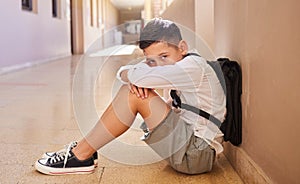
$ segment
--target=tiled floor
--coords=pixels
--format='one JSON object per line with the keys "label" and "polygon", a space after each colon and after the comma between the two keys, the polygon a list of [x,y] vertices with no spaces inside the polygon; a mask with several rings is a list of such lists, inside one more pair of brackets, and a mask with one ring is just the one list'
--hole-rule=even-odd
{"label": "tiled floor", "polygon": [[[108,59],[104,57],[83,59],[79,56],[74,56],[0,76],[0,159],[0,184],[13,183],[98,183],[115,183],[119,184],[128,183],[173,183],[243,183],[222,154],[218,156],[212,172],[206,174],[190,176],[178,173],[173,170],[163,161],[149,164],[135,165],[121,164],[106,158],[108,156],[112,158],[126,158],[129,154],[139,161],[145,160],[148,156],[137,152],[133,153],[130,149],[120,147],[113,143],[104,148],[104,151],[99,151],[100,158],[98,167],[94,173],[89,175],[49,176],[38,173],[33,166],[34,162],[46,151],[58,150],[65,144],[73,140],[78,140],[90,128],[97,117],[88,117],[90,108],[94,108],[96,114],[100,115],[108,104],[119,84],[115,82],[114,77],[118,68],[133,58],[126,56],[113,56]],[[143,134],[134,127],[118,140],[127,144],[142,144],[138,137]],[[85,99],[81,94],[93,96]]]}

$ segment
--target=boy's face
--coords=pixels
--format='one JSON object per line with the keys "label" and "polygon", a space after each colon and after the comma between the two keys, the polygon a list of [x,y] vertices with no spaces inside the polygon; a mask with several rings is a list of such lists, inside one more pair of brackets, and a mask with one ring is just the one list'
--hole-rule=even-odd
{"label": "boy's face", "polygon": [[146,57],[146,61],[145,63],[151,67],[158,66],[168,65],[172,65],[176,63],[177,61],[181,60],[186,53],[186,50],[180,49],[176,46],[175,45],[173,46],[169,44],[166,42],[155,42],[148,47],[144,49],[144,54]]}

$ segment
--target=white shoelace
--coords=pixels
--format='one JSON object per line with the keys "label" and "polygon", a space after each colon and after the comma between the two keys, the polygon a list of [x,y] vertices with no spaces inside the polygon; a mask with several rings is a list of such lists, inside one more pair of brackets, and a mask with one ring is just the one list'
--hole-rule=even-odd
{"label": "white shoelace", "polygon": [[72,149],[73,148],[77,145],[77,141],[74,141],[68,144],[64,145],[64,149],[57,152],[56,153],[56,154],[60,154],[62,151],[64,153],[70,144],[71,144]]}
{"label": "white shoelace", "polygon": [[58,153],[54,156],[50,158],[50,162],[51,164],[64,160],[64,164],[63,168],[65,168],[68,158],[71,156],[70,151],[76,144],[77,146],[77,143],[75,142],[71,142],[67,147],[65,151],[57,152]]}

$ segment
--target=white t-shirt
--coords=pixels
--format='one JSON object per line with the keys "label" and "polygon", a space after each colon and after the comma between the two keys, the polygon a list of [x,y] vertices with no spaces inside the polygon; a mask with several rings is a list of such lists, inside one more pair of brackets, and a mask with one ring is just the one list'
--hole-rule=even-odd
{"label": "white t-shirt", "polygon": [[[140,87],[160,89],[174,89],[178,91],[182,102],[203,110],[213,115],[222,122],[224,121],[226,110],[226,98],[219,80],[216,75],[213,69],[209,66],[204,58],[198,56],[190,55],[177,62],[173,65],[168,65],[151,67],[144,63],[143,61],[135,65],[127,65],[120,68],[117,74],[117,77],[121,82],[126,83],[121,80],[120,73],[128,68],[128,79],[133,84]],[[194,135],[203,139],[216,150],[216,153],[222,153],[223,148],[219,141],[223,134],[215,124],[208,120],[190,111],[181,108],[180,117],[188,123],[193,125]]]}

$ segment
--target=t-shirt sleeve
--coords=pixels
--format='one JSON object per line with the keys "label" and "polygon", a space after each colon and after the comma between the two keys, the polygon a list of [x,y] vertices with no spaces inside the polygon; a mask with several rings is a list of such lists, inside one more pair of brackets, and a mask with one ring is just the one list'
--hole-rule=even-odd
{"label": "t-shirt sleeve", "polygon": [[181,90],[186,89],[193,89],[200,84],[204,71],[204,63],[199,59],[200,57],[194,58],[196,57],[189,56],[178,62],[173,65],[166,65],[162,66],[150,67],[145,63],[136,65],[130,68],[128,72],[128,78],[130,82],[137,86],[146,88],[177,89]]}

